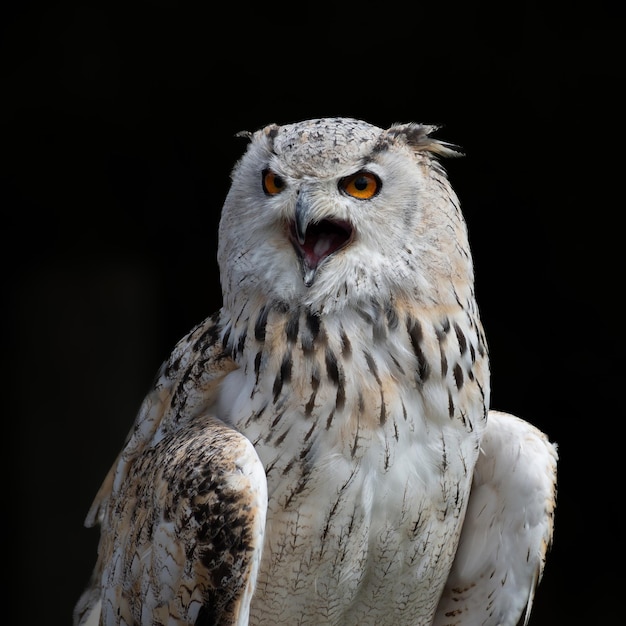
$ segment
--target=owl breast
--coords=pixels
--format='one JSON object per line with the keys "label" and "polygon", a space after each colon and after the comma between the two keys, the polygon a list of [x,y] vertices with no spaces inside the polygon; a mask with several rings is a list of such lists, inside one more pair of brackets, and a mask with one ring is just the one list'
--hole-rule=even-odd
{"label": "owl breast", "polygon": [[[475,390],[464,395],[459,406],[451,407],[449,387],[455,380],[442,365],[442,359],[472,372],[483,365],[462,357],[456,337],[445,338],[430,322],[415,330],[416,321],[363,324],[362,317],[351,322],[344,312],[339,322],[311,317],[305,310],[285,311],[276,308],[226,332],[233,347],[242,344],[240,368],[229,375],[223,386],[218,412],[252,441],[266,469],[269,496],[268,523],[256,591],[252,602],[250,623],[398,624],[432,617],[456,549],[466,504],[484,410],[484,398]],[[467,324],[468,342],[480,341]]]}

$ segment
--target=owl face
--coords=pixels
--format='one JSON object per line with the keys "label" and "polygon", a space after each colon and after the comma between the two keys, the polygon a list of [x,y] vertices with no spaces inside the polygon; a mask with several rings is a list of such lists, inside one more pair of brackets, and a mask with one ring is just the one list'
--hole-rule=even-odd
{"label": "owl face", "polygon": [[[233,171],[231,188],[222,213],[218,255],[226,304],[229,298],[261,296],[292,303],[297,302],[318,309],[341,308],[347,300],[398,297],[408,293],[425,295],[441,272],[454,272],[444,251],[455,251],[454,239],[466,237],[456,200],[442,169],[433,154],[448,149],[426,135],[428,128],[414,125],[396,126],[386,130],[355,120],[342,118],[313,120],[285,126],[269,126],[253,135],[247,151]],[[441,226],[453,219],[454,233]]]}

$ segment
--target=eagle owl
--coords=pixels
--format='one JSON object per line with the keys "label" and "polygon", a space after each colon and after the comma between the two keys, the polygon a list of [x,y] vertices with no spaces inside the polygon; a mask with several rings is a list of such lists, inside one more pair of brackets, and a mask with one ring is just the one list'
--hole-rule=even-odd
{"label": "eagle owl", "polygon": [[235,166],[220,220],[218,254],[224,305],[181,340],[161,368],[120,453],[96,497],[85,524],[101,526],[98,558],[90,583],[74,608],[75,625],[290,625],[393,626],[514,625],[527,618],[552,538],[556,488],[557,449],[537,428],[509,414],[489,410],[490,391],[488,353],[474,293],[473,268],[464,219],[440,159],[456,153],[453,146],[432,137],[433,127],[408,122],[383,129],[355,119],[335,118],[269,126],[250,134],[246,152]]}

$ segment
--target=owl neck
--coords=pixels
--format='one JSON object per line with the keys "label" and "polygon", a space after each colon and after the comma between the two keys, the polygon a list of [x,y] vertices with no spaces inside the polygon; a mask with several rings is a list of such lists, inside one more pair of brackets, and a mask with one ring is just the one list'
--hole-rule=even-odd
{"label": "owl neck", "polygon": [[[222,344],[247,375],[253,388],[251,394],[270,399],[276,407],[288,405],[305,415],[324,406],[329,416],[359,414],[383,425],[390,412],[403,412],[402,405],[390,406],[388,398],[404,398],[407,393],[420,395],[427,403],[434,394],[425,390],[434,388],[438,399],[447,387],[449,398],[467,390],[472,394],[481,395],[480,404],[488,403],[488,369],[485,343],[474,301],[470,298],[466,301],[456,301],[453,305],[419,309],[402,302],[370,300],[332,314],[320,314],[304,306],[290,306],[280,301],[257,307],[247,306],[230,318],[224,313],[222,319]],[[437,410],[446,421],[456,412],[462,421],[463,408],[437,400]]]}

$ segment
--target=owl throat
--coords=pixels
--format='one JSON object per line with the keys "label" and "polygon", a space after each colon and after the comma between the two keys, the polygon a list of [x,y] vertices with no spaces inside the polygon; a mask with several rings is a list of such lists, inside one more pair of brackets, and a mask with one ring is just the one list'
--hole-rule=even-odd
{"label": "owl throat", "polygon": [[300,450],[300,461],[305,463],[320,440],[345,456],[356,460],[367,448],[367,437],[381,436],[397,441],[404,431],[421,438],[424,429],[452,428],[468,434],[482,427],[488,404],[488,371],[484,337],[472,301],[453,310],[444,308],[417,315],[403,307],[371,300],[339,314],[320,316],[305,306],[292,307],[280,302],[264,305],[249,315],[245,309],[231,321],[222,320],[221,340],[225,351],[239,366],[223,389],[223,417],[252,440],[256,446],[277,449],[286,444]]}

